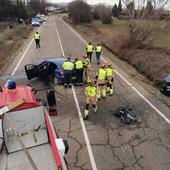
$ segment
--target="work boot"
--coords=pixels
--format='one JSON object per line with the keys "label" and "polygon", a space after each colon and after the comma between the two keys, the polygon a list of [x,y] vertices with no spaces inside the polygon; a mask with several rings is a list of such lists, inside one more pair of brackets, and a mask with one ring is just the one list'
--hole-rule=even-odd
{"label": "work boot", "polygon": [[84,111],[84,115],[83,119],[85,120],[89,119],[88,118],[89,111],[87,110]]}
{"label": "work boot", "polygon": [[105,100],[106,96],[106,90],[104,88],[102,91],[102,98],[104,98]]}
{"label": "work boot", "polygon": [[100,90],[98,91],[96,96],[97,100],[100,100],[101,96],[101,94]]}
{"label": "work boot", "polygon": [[107,87],[106,93],[109,94],[110,92],[110,87]]}
{"label": "work boot", "polygon": [[67,84],[64,84],[64,87],[67,88]]}
{"label": "work boot", "polygon": [[96,114],[97,111],[97,107],[96,105],[93,109]]}
{"label": "work boot", "polygon": [[110,89],[110,95],[109,93],[110,96],[113,95],[113,89]]}

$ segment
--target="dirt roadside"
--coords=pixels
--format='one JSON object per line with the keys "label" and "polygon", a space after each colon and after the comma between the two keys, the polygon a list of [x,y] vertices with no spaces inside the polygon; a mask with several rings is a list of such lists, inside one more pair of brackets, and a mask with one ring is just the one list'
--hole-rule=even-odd
{"label": "dirt roadside", "polygon": [[[146,89],[158,99],[162,101],[164,103],[169,107],[170,107],[170,98],[164,95],[159,91],[159,87],[155,85],[155,83],[147,78],[137,71],[137,70],[134,66],[129,64],[127,61],[123,60],[122,60],[118,57],[110,50],[109,49],[104,47],[104,55],[109,58],[119,67],[124,71],[126,72],[131,76],[142,86]],[[91,42],[95,45],[97,45],[98,42],[105,42],[105,40],[109,37],[106,37],[103,39],[102,35],[93,27],[90,25],[73,25],[68,19],[64,18],[65,21],[81,34],[82,37]],[[101,44],[104,46],[105,46],[103,43]],[[100,34],[97,34],[98,33]]]}
{"label": "dirt roadside", "polygon": [[18,52],[18,51],[25,43],[33,29],[32,30],[31,26],[19,25],[17,25],[12,29],[7,28],[3,23],[0,23],[0,75],[2,75],[7,68],[8,70],[8,64],[12,62]]}

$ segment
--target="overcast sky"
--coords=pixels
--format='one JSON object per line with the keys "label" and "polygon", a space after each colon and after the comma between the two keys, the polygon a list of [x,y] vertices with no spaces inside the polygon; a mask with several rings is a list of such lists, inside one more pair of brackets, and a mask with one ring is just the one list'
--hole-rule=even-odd
{"label": "overcast sky", "polygon": [[[91,4],[104,3],[108,4],[109,5],[114,5],[116,1],[117,2],[120,0],[86,0],[87,2],[87,3]],[[72,0],[48,0],[48,2],[58,3],[62,3],[74,1]]]}

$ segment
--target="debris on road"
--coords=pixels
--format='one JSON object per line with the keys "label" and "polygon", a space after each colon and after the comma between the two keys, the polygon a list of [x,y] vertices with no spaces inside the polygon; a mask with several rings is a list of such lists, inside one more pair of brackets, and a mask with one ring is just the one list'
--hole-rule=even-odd
{"label": "debris on road", "polygon": [[114,112],[114,116],[120,118],[121,122],[125,124],[140,123],[141,123],[141,120],[138,115],[133,112],[132,113],[132,109],[127,107],[120,107]]}

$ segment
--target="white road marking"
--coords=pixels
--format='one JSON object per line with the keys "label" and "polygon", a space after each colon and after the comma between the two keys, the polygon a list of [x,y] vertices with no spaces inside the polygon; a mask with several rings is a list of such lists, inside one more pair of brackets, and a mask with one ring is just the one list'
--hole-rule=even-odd
{"label": "white road marking", "polygon": [[[19,66],[27,53],[34,39],[33,37],[32,39],[28,45],[26,49],[21,57],[18,62],[11,74],[12,77],[16,72]],[[39,31],[41,27],[39,27],[37,31]]]}
{"label": "white road marking", "polygon": [[[76,95],[74,86],[72,86],[72,90],[74,98],[76,105],[77,110],[79,115],[80,123],[81,123],[82,129],[84,136],[87,147],[88,152],[91,164],[93,170],[97,170],[97,168],[96,164],[92,150],[89,139],[86,128],[84,122],[83,117],[82,119],[82,114],[80,108],[78,100]],[[65,56],[65,54],[62,46],[61,39],[56,25],[55,23],[55,28],[58,38],[62,53],[63,56]]]}
{"label": "white road marking", "polygon": [[[157,107],[153,105],[153,103],[151,102],[139,91],[125,78],[116,70],[115,69],[116,74],[120,77],[122,77],[120,78],[126,82],[124,83],[126,83],[140,96],[152,109],[156,111],[157,115],[158,113],[170,126],[170,121]],[[60,18],[60,19],[73,33],[85,44],[87,44],[87,41],[84,40],[80,34],[76,32],[73,28]],[[108,62],[102,57],[101,59],[105,62]]]}

